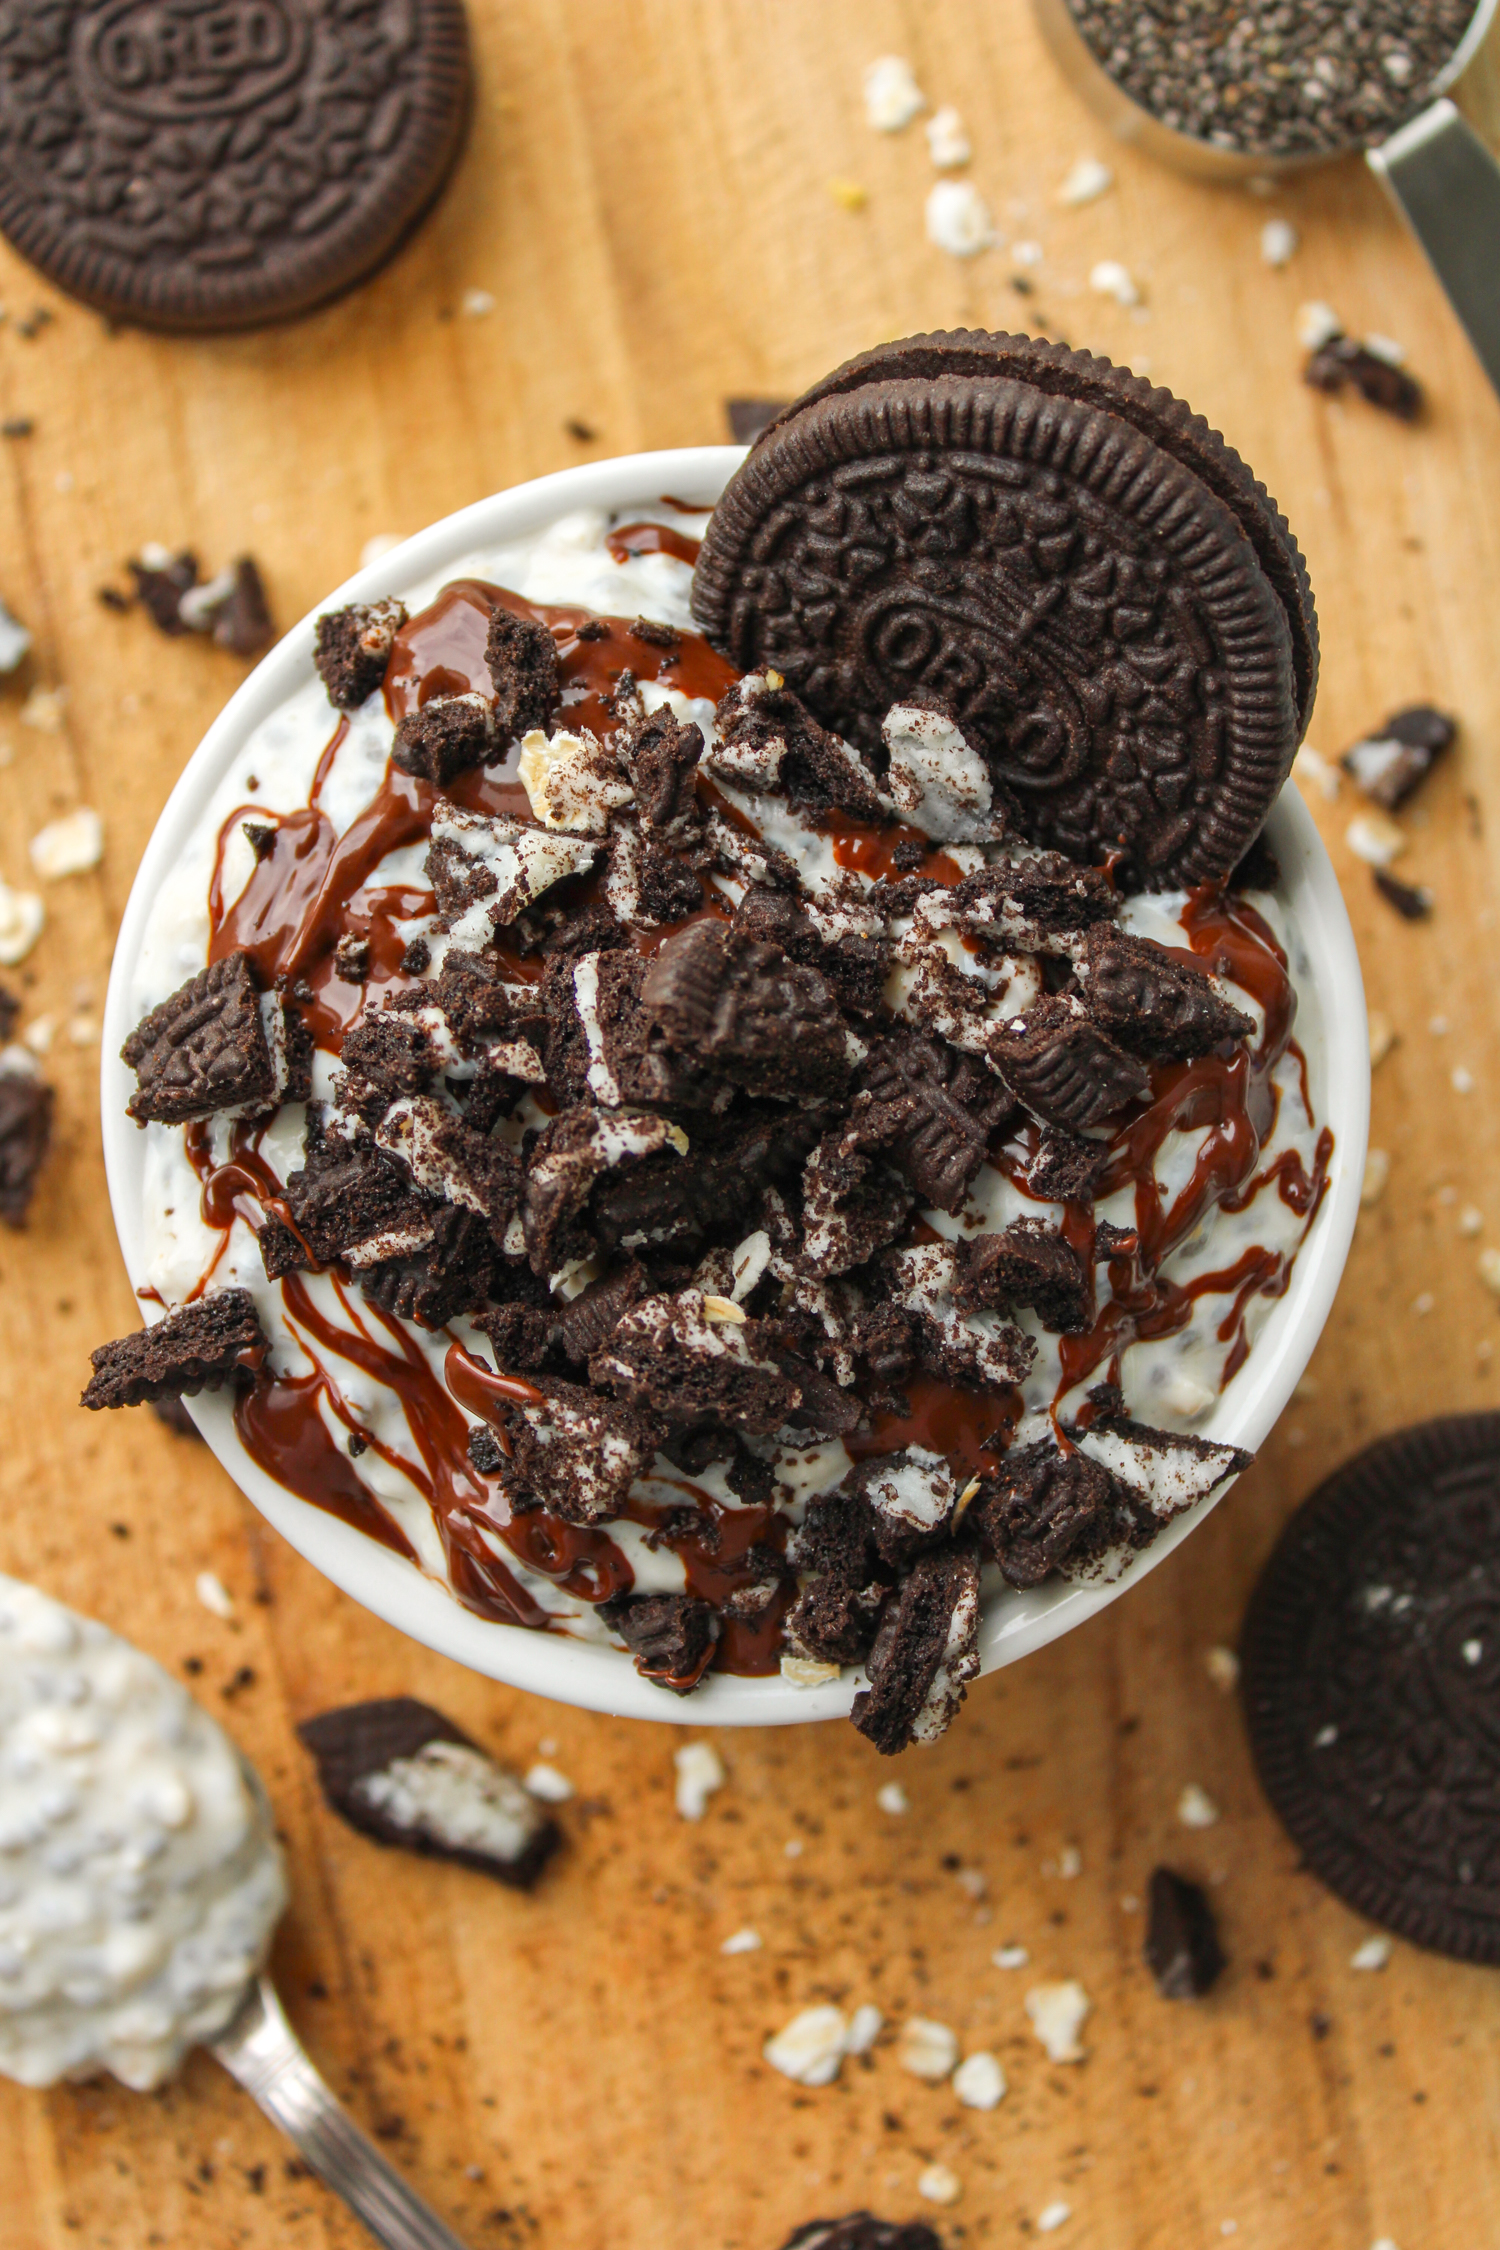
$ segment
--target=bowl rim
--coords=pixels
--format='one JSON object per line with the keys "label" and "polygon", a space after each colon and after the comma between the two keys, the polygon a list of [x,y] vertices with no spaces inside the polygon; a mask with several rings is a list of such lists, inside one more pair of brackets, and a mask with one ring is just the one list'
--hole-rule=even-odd
{"label": "bowl rim", "polygon": [[[124,1113],[132,1078],[118,1052],[133,1023],[130,996],[136,962],[161,879],[248,734],[312,677],[313,624],[321,610],[398,593],[484,547],[525,538],[571,510],[659,504],[665,494],[711,506],[746,452],[735,445],[630,454],[559,471],[488,496],[440,520],[362,568],[291,628],[252,670],[209,728],[173,787],[142,856],[117,937],[103,1019],[101,1098],[104,1160],[116,1232],[133,1288],[145,1269],[140,1219],[145,1138]],[[473,1671],[554,1701],[600,1712],[700,1727],[807,1723],[847,1715],[863,1673],[847,1669],[837,1681],[801,1689],[777,1676],[748,1679],[712,1673],[685,1704],[640,1677],[624,1653],[561,1636],[503,1626],[468,1612],[444,1586],[344,1522],[284,1489],[259,1467],[241,1445],[227,1395],[201,1394],[188,1408],[211,1450],[238,1487],[299,1554],[339,1589],[396,1630]],[[1368,1133],[1370,1074],[1363,983],[1351,926],[1332,864],[1300,795],[1288,784],[1272,813],[1267,836],[1283,868],[1283,887],[1306,942],[1324,1029],[1323,1116],[1336,1138],[1324,1205],[1296,1260],[1287,1292],[1271,1309],[1247,1359],[1201,1432],[1255,1451],[1284,1409],[1318,1341],[1343,1271],[1358,1212]],[[992,1604],[980,1630],[982,1669],[987,1673],[1031,1653],[1095,1616],[1174,1552],[1228,1489],[1227,1483],[1175,1522],[1115,1581],[1062,1583]]]}

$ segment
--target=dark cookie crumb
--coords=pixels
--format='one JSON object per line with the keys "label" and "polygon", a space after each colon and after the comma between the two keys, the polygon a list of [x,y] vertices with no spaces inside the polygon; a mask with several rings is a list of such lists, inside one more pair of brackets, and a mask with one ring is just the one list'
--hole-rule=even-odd
{"label": "dark cookie crumb", "polygon": [[855,1696],[851,1715],[854,1726],[884,1755],[895,1755],[915,1742],[936,1739],[952,1720],[980,1666],[975,1647],[979,1617],[979,1567],[975,1554],[960,1547],[920,1556],[887,1605],[868,1662],[870,1687]]}
{"label": "dark cookie crumb", "polygon": [[118,1408],[223,1388],[225,1383],[252,1379],[268,1347],[251,1294],[242,1288],[212,1292],[151,1326],[97,1348],[90,1357],[94,1371],[80,1403],[93,1410]]}
{"label": "dark cookie crumb", "polygon": [[0,1066],[0,1220],[13,1229],[23,1228],[38,1177],[50,1145],[55,1099],[53,1090],[36,1071],[7,1064]]}
{"label": "dark cookie crumb", "polygon": [[272,1104],[277,1097],[275,1076],[250,954],[238,951],[211,963],[142,1020],[121,1048],[122,1059],[137,1072],[138,1087],[127,1103],[127,1111],[142,1127],[149,1120],[177,1124],[228,1110],[247,1110]]}
{"label": "dark cookie crumb", "polygon": [[1249,1037],[1256,1029],[1252,1018],[1219,995],[1206,971],[1175,957],[1164,947],[1110,926],[1089,931],[1078,967],[1088,1013],[1129,1053],[1147,1059],[1195,1060],[1223,1043]]}
{"label": "dark cookie crumb", "polygon": [[607,1619],[622,1636],[642,1676],[681,1696],[691,1692],[708,1668],[719,1634],[719,1619],[711,1604],[692,1596],[652,1595],[630,1598],[606,1609]]}
{"label": "dark cookie crumb", "polygon": [[1424,780],[1440,756],[1451,746],[1458,729],[1451,716],[1428,705],[1406,707],[1390,715],[1378,732],[1360,740],[1343,753],[1339,762],[1365,794],[1390,812],[1398,809]]}
{"label": "dark cookie crumb", "polygon": [[405,773],[426,779],[437,787],[445,787],[459,774],[482,764],[494,753],[502,737],[491,702],[478,693],[434,696],[415,711],[403,716],[396,730],[391,756],[393,764]]}
{"label": "dark cookie crumb", "polygon": [[1086,1265],[1062,1234],[1038,1219],[1017,1219],[1001,1232],[977,1235],[961,1246],[962,1259],[953,1298],[961,1310],[991,1309],[1009,1313],[1020,1307],[1032,1307],[1049,1332],[1071,1335],[1085,1334],[1094,1318],[1092,1292]]}
{"label": "dark cookie crumb", "polygon": [[484,657],[494,689],[493,720],[497,740],[505,742],[534,729],[546,729],[556,711],[561,693],[556,638],[541,622],[498,605],[492,614]]}
{"label": "dark cookie crumb", "polygon": [[1077,1002],[1061,997],[1044,997],[1001,1026],[993,1047],[994,1064],[1025,1105],[1041,1120],[1077,1132],[1099,1123],[1129,1102],[1148,1098],[1151,1080],[1144,1066],[1107,1036]]}
{"label": "dark cookie crumb", "polygon": [[407,620],[406,608],[397,600],[385,600],[321,615],[317,621],[314,663],[334,708],[347,712],[355,711],[382,685],[395,637]]}
{"label": "dark cookie crumb", "polygon": [[1435,902],[1434,893],[1425,886],[1407,885],[1382,867],[1372,870],[1375,888],[1404,920],[1415,922],[1430,918]]}
{"label": "dark cookie crumb", "polygon": [[816,2219],[799,2226],[782,2246],[782,2250],[944,2250],[938,2235],[923,2222],[913,2221],[898,2224],[880,2220],[866,2210],[859,2210],[836,2219]]}
{"label": "dark cookie crumb", "polygon": [[1352,386],[1367,402],[1408,423],[1419,418],[1425,402],[1422,387],[1406,369],[1345,334],[1335,335],[1309,355],[1302,374],[1306,384],[1330,394]]}
{"label": "dark cookie crumb", "polygon": [[1016,1105],[1010,1091],[976,1059],[925,1033],[898,1031],[872,1046],[863,1068],[859,1094],[851,1114],[848,1134],[861,1145],[885,1149],[906,1175],[921,1202],[956,1214],[961,1209],[993,1135]]}
{"label": "dark cookie crumb", "polygon": [[1208,1993],[1226,1965],[1209,1899],[1196,1883],[1160,1865],[1151,1873],[1149,1893],[1149,1921],[1142,1952],[1161,1996],[1170,1999],[1199,1998]]}

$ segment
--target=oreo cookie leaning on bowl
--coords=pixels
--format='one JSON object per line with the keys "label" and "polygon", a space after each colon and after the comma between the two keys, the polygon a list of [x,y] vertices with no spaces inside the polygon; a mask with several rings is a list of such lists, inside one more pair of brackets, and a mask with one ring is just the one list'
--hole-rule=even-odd
{"label": "oreo cookie leaning on bowl", "polygon": [[0,230],[56,284],[115,319],[171,330],[212,331],[254,326],[303,312],[352,285],[388,257],[438,192],[462,143],[470,90],[467,26],[461,0],[407,0],[400,7],[351,8],[325,0],[69,0],[50,8],[0,7]]}
{"label": "oreo cookie leaning on bowl", "polygon": [[1382,1440],[1345,1465],[1315,1492],[1288,1524],[1253,1594],[1242,1640],[1243,1694],[1253,1750],[1263,1787],[1313,1873],[1353,1907],[1415,1943],[1471,1962],[1500,1963],[1500,1413],[1432,1420]]}
{"label": "oreo cookie leaning on bowl", "polygon": [[983,752],[1007,815],[1020,834],[1092,864],[1118,854],[1131,881],[1159,886],[1226,878],[1259,832],[1291,765],[1317,682],[1317,621],[1302,556],[1274,504],[1230,446],[1170,394],[1089,354],[1020,337],[956,331],[885,345],[846,364],[783,412],[760,438],[715,508],[696,571],[693,609],[709,639],[743,669],[774,668],[819,717],[881,763],[881,720],[894,703],[939,704]]}

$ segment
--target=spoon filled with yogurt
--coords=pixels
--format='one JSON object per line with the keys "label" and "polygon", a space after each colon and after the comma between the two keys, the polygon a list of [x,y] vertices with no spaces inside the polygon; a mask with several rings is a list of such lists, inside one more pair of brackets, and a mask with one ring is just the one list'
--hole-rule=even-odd
{"label": "spoon filled with yogurt", "polygon": [[193,2046],[207,2046],[388,2250],[464,2250],[457,2238],[398,2175],[336,2099],[296,2040],[264,1967],[289,1892],[270,1805],[259,1778],[223,1730],[167,1672],[131,1644],[24,1583],[0,1574],[0,2072],[32,2088],[109,2071],[133,2090],[151,2090],[175,2073]]}

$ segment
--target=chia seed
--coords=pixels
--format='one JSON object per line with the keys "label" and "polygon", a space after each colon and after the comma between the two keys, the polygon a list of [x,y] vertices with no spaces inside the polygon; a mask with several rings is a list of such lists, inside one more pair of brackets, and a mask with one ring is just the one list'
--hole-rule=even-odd
{"label": "chia seed", "polygon": [[1472,0],[1200,0],[1067,0],[1071,14],[1096,59],[1122,89],[1166,126],[1231,152],[1276,158],[1317,156],[1383,138],[1433,99],[1433,83],[1460,43],[1476,10]]}

